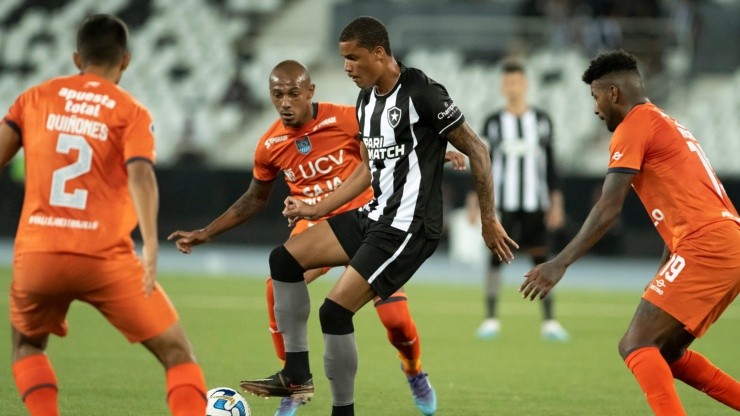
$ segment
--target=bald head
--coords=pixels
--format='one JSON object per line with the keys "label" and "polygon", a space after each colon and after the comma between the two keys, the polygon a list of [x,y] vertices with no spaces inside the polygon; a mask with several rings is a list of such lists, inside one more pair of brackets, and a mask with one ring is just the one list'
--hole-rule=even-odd
{"label": "bald head", "polygon": [[293,82],[297,84],[302,84],[311,85],[311,80],[308,69],[302,64],[294,60],[285,60],[276,65],[270,73],[270,83],[277,82]]}
{"label": "bald head", "polygon": [[269,86],[271,99],[285,127],[300,128],[310,121],[314,117],[312,99],[315,88],[311,81],[307,68],[299,62],[292,60],[286,60],[276,65],[269,75]]}

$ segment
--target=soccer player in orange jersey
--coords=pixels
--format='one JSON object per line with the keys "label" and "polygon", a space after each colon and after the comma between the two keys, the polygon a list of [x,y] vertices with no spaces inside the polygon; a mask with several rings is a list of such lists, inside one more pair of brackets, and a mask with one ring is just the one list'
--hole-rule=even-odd
{"label": "soccer player in orange jersey", "polygon": [[[153,169],[154,145],[151,117],[147,109],[117,85],[131,58],[128,48],[128,30],[124,22],[111,15],[94,15],[85,20],[77,32],[77,49],[72,57],[81,74],[55,78],[31,88],[18,97],[0,125],[0,166],[4,166],[23,147],[26,164],[25,198],[16,237],[10,299],[13,374],[20,394],[31,415],[58,415],[57,379],[45,351],[50,334],[65,336],[68,329],[65,317],[72,300],[81,300],[94,306],[131,342],[139,342],[152,352],[166,369],[167,400],[173,415],[204,415],[206,405],[204,377],[172,305],[156,281],[158,189]],[[137,258],[130,234],[138,224],[143,238],[142,259]]]}
{"label": "soccer player in orange jersey", "polygon": [[[205,243],[217,235],[247,221],[267,204],[275,179],[282,170],[291,195],[309,204],[315,204],[351,177],[364,172],[355,168],[362,163],[367,163],[366,152],[357,137],[359,129],[355,113],[355,107],[312,101],[315,87],[306,68],[296,61],[289,60],[279,63],[272,71],[269,78],[270,97],[280,116],[259,140],[255,154],[253,179],[246,192],[220,216],[203,229],[188,232],[177,230],[168,237],[176,242],[177,248],[184,253],[190,253],[193,246]],[[421,368],[421,351],[418,333],[408,308],[406,294],[400,289],[386,300],[375,299],[376,310],[387,331],[388,338],[397,350],[405,373],[410,377],[426,377]],[[273,280],[267,279],[267,294],[270,328],[278,357],[284,362],[286,354],[282,336],[276,323],[274,311]],[[356,197],[319,220],[360,207],[371,201],[373,194],[368,177],[355,191]],[[276,416],[294,415],[303,400],[284,396]],[[316,221],[301,220],[296,223],[290,237],[295,236],[313,225]],[[326,272],[329,268],[308,270],[304,275],[305,281],[310,282]],[[462,154],[451,152],[447,155],[456,168],[465,168]],[[412,393],[415,386],[412,382]]]}
{"label": "soccer player in orange jersey", "polygon": [[659,270],[647,287],[626,333],[619,343],[619,352],[641,387],[653,412],[661,416],[685,416],[672,379],[678,379],[736,410],[740,410],[740,383],[695,351],[689,350],[691,343],[706,332],[740,292],[740,218],[697,141],[687,129],[664,113],[647,99],[635,58],[622,51],[600,54],[583,74],[583,81],[590,85],[595,102],[595,112],[613,134],[610,145],[610,162],[602,193],[579,232],[557,257],[529,271],[520,289],[526,298],[544,297],[563,276],[566,269],[599,240],[617,219],[630,188],[634,188],[666,246]]}

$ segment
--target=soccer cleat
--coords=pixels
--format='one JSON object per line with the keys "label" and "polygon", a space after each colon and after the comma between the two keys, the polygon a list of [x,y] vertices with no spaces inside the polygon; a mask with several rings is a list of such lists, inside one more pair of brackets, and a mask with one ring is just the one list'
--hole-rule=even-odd
{"label": "soccer cleat", "polygon": [[292,397],[283,397],[279,407],[274,415],[275,416],[295,416],[300,405],[304,404],[305,400]]}
{"label": "soccer cleat", "polygon": [[[437,407],[437,401],[435,392],[428,378],[428,374],[422,371],[418,374],[413,376],[405,375],[410,386],[415,404],[421,413],[426,416],[430,416],[435,414]],[[403,364],[401,368],[403,371]]]}
{"label": "soccer cleat", "polygon": [[266,378],[253,380],[245,380],[240,382],[240,386],[247,392],[263,397],[291,397],[304,400],[308,400],[313,396],[314,390],[313,382],[311,378],[301,383],[295,383],[279,371],[276,373]]}
{"label": "soccer cleat", "polygon": [[497,337],[500,331],[500,323],[498,319],[494,318],[488,318],[482,322],[476,332],[478,339],[488,340],[493,339]]}
{"label": "soccer cleat", "polygon": [[547,320],[542,324],[541,333],[542,338],[549,341],[565,342],[569,340],[570,336],[568,332],[555,320]]}

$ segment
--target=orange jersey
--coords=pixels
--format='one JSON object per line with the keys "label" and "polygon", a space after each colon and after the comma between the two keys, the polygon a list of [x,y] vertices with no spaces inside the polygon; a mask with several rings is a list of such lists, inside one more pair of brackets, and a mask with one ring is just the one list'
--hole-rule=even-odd
{"label": "orange jersey", "polygon": [[[255,179],[267,182],[273,181],[279,172],[283,172],[292,196],[299,198],[309,204],[315,204],[342,184],[362,161],[360,153],[360,143],[357,137],[359,129],[355,113],[355,107],[338,105],[329,103],[314,103],[314,116],[309,123],[298,129],[284,126],[281,120],[277,120],[260,139],[255,154],[253,175]],[[372,189],[369,185],[366,190],[353,200],[333,211],[328,216],[360,207],[369,202],[373,196]]]}
{"label": "orange jersey", "polygon": [[25,197],[15,244],[15,253],[30,252],[64,252],[104,257],[116,252],[133,250],[133,243],[130,234],[137,224],[136,214],[128,191],[126,161],[142,158],[154,162],[154,142],[151,117],[147,109],[114,83],[91,74],[55,78],[31,88],[18,97],[3,120],[21,136],[25,157]]}
{"label": "orange jersey", "polygon": [[609,172],[637,172],[632,185],[668,248],[673,252],[681,241],[710,225],[725,221],[740,223],[737,212],[697,141],[686,128],[668,116],[650,102],[634,107],[616,129],[611,140]]}

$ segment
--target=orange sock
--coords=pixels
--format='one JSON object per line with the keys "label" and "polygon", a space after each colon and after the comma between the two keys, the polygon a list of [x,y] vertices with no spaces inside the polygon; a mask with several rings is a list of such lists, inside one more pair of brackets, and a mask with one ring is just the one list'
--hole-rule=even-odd
{"label": "orange sock", "polygon": [[22,400],[25,404],[31,416],[41,415],[46,416],[55,416],[59,415],[58,404],[58,393],[57,380],[54,371],[48,358],[45,354],[35,354],[23,358],[13,364],[13,375]]}
{"label": "orange sock", "polygon": [[388,338],[391,343],[398,351],[398,355],[402,362],[404,370],[408,375],[415,375],[421,372],[421,349],[419,337],[415,324],[410,314],[408,307],[407,299],[403,293],[396,293],[384,301],[376,302],[376,310],[383,324],[386,328]]}
{"label": "orange sock", "polygon": [[275,317],[274,308],[275,303],[273,289],[272,278],[268,276],[266,284],[266,291],[267,307],[269,318],[269,327],[273,342],[276,354],[280,360],[284,365],[286,359],[283,335],[278,331]]}
{"label": "orange sock", "polygon": [[644,347],[632,351],[624,361],[634,375],[642,389],[651,408],[656,416],[685,416],[685,412],[679,399],[676,391],[672,374],[669,366],[656,347]]}
{"label": "orange sock", "polygon": [[201,416],[205,414],[206,408],[206,386],[203,374],[199,366],[194,362],[177,365],[166,370],[166,379],[167,401],[173,416]]}
{"label": "orange sock", "polygon": [[675,378],[684,382],[694,388],[705,393],[716,400],[736,410],[740,410],[740,383],[725,373],[715,366],[706,358],[702,355],[689,349],[681,358],[669,366]]}

